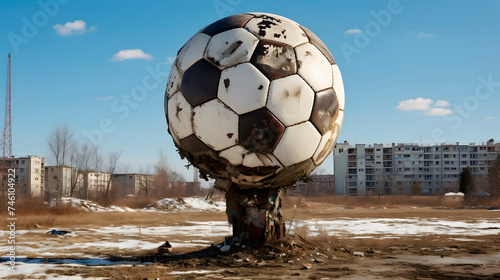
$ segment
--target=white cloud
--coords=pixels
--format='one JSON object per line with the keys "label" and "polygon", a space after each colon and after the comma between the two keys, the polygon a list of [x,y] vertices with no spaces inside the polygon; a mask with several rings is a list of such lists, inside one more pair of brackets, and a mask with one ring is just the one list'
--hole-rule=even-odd
{"label": "white cloud", "polygon": [[424,111],[428,110],[433,102],[431,99],[426,99],[419,97],[419,98],[400,101],[396,109],[403,111],[410,111],[419,110]]}
{"label": "white cloud", "polygon": [[360,29],[349,29],[345,31],[345,34],[355,34],[360,33],[363,31]]}
{"label": "white cloud", "polygon": [[423,113],[428,116],[442,116],[446,115],[453,114],[453,112],[451,109],[441,108],[432,108]]}
{"label": "white cloud", "polygon": [[485,120],[491,120],[495,119],[495,117],[486,117]]}
{"label": "white cloud", "polygon": [[126,50],[122,50],[115,54],[111,60],[114,61],[121,61],[131,59],[144,59],[148,60],[153,58],[152,55],[144,53],[141,49],[128,49]]}
{"label": "white cloud", "polygon": [[169,56],[165,59],[166,60],[160,63],[163,64],[173,64],[174,60],[175,62],[175,57]]}
{"label": "white cloud", "polygon": [[102,101],[107,100],[111,100],[115,99],[115,96],[108,96],[104,97],[98,97],[95,99]]}
{"label": "white cloud", "polygon": [[433,105],[436,107],[447,107],[452,105],[447,101],[443,100],[439,100]]}
{"label": "white cloud", "polygon": [[427,38],[436,36],[436,34],[429,33],[423,32],[419,32],[417,35],[418,38]]}
{"label": "white cloud", "polygon": [[62,36],[75,35],[80,35],[86,33],[95,31],[96,27],[97,26],[93,26],[88,29],[87,28],[87,23],[81,20],[76,20],[73,22],[67,22],[63,25],[59,24],[54,25],[53,27],[57,32],[58,34]]}
{"label": "white cloud", "polygon": [[430,116],[442,116],[446,115],[453,114],[453,111],[443,107],[448,107],[452,105],[448,101],[444,100],[439,100],[435,102],[431,99],[427,99],[420,97],[418,98],[400,101],[396,109],[403,111],[423,111],[423,115]]}

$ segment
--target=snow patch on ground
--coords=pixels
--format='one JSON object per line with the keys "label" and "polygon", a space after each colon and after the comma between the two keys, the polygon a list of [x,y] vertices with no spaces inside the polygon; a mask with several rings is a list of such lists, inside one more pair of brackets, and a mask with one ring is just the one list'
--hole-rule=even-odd
{"label": "snow patch on ground", "polygon": [[342,218],[326,219],[298,220],[291,223],[287,223],[287,229],[290,225],[292,234],[297,228],[305,228],[309,235],[316,236],[322,233],[332,236],[343,236],[358,237],[383,235],[388,236],[411,236],[444,235],[477,236],[495,234],[500,234],[500,219],[478,220],[471,222],[437,219],[406,218],[402,219],[390,219],[382,218],[374,219],[366,218],[362,219]]}
{"label": "snow patch on ground", "polygon": [[176,198],[165,198],[149,205],[142,209],[134,209],[127,207],[121,207],[112,205],[108,206],[103,206],[93,201],[69,197],[63,197],[58,200],[60,201],[52,200],[49,204],[50,208],[59,205],[68,205],[89,212],[111,212],[109,211],[121,212],[156,211],[163,211],[161,212],[170,211],[225,211],[226,205],[223,200],[206,200],[200,197]]}
{"label": "snow patch on ground", "polygon": [[[45,272],[50,269],[51,270],[63,271],[83,265],[71,264],[67,264],[63,265],[59,264],[46,264],[44,259],[36,262],[28,263],[30,262],[17,262],[16,265],[15,271],[12,272],[7,269],[11,266],[6,263],[1,264],[1,268],[0,276],[4,279],[8,277],[12,277],[9,279],[57,279],[78,280],[83,278],[80,276],[67,276],[69,275],[62,276],[59,274],[54,273],[48,274]],[[106,279],[110,279],[107,277],[87,277],[85,279],[89,280]]]}
{"label": "snow patch on ground", "polygon": [[82,199],[75,198],[71,197],[63,197],[58,200],[52,200],[49,204],[50,208],[56,206],[57,204],[62,205],[69,205],[76,208],[89,212],[107,212],[111,211],[122,212],[133,212],[137,211],[128,207],[120,207],[111,205],[106,207],[99,204],[93,201]]}
{"label": "snow patch on ground", "polygon": [[205,200],[204,198],[194,197],[189,197],[185,198],[165,198],[147,206],[143,210],[150,210],[173,211],[187,211],[191,210],[198,211],[225,211],[226,206],[224,201],[219,201]]}

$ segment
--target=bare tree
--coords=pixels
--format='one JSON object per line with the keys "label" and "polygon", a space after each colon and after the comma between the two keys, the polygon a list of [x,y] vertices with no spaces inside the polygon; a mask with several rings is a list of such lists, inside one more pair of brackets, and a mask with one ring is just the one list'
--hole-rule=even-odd
{"label": "bare tree", "polygon": [[156,188],[164,198],[168,196],[169,182],[170,173],[169,170],[166,157],[161,149],[160,148],[159,155],[159,159],[157,163],[154,167],[155,172],[154,177],[154,184]]}
{"label": "bare tree", "polygon": [[467,166],[460,174],[459,181],[459,191],[463,193],[464,195],[465,200],[469,200],[472,195],[476,190],[476,186],[474,180],[474,179],[471,168]]}
{"label": "bare tree", "polygon": [[418,180],[417,182],[413,182],[411,188],[411,194],[412,196],[416,196],[421,195],[422,187],[421,188],[421,184]]}
{"label": "bare tree", "polygon": [[114,151],[109,154],[108,161],[108,168],[107,172],[109,175],[108,181],[107,181],[105,193],[106,198],[109,202],[109,196],[111,185],[111,179],[117,168],[117,165],[122,153],[122,151]]}
{"label": "bare tree", "polygon": [[153,180],[153,176],[149,175],[149,170],[148,168],[145,172],[141,171],[139,172],[142,174],[138,174],[136,175],[139,182],[139,188],[144,191],[146,199],[147,198],[149,198],[149,196],[154,187]]}
{"label": "bare tree", "polygon": [[77,145],[72,149],[70,157],[71,167],[75,168],[71,173],[71,177],[70,196],[74,196],[75,191],[78,186],[80,192],[85,176],[88,176],[88,173],[91,169],[91,164],[94,158],[96,157],[98,148],[94,146],[89,145],[88,143],[84,143],[79,146],[77,142],[73,142]]}
{"label": "bare tree", "polygon": [[168,187],[169,185],[170,191],[170,196],[173,197],[177,195],[178,197],[180,193],[183,196],[186,192],[185,188],[185,184],[181,184],[186,181],[183,176],[175,171],[170,170],[168,174],[169,178]]}
{"label": "bare tree", "polygon": [[[47,141],[51,154],[55,161],[57,167],[58,173],[62,165],[64,167],[67,156],[70,151],[72,145],[73,137],[74,133],[71,128],[67,123],[63,125],[59,125],[54,128],[49,135]],[[56,184],[55,196],[59,197],[61,193],[60,185],[60,174],[58,174]],[[49,192],[49,198],[51,196]]]}
{"label": "bare tree", "polygon": [[[104,160],[103,156],[99,153],[99,148],[97,145],[95,148],[95,155],[93,159],[93,168],[96,172],[96,176],[97,185],[96,187],[97,189],[95,193],[95,198],[97,201],[99,194],[99,176],[100,172],[99,172],[104,164]],[[89,198],[88,189],[88,185],[86,188],[86,195],[87,199]]]}
{"label": "bare tree", "polygon": [[495,198],[499,198],[500,196],[500,151],[497,155],[496,160],[492,162],[489,168],[488,172],[488,176],[491,196]]}

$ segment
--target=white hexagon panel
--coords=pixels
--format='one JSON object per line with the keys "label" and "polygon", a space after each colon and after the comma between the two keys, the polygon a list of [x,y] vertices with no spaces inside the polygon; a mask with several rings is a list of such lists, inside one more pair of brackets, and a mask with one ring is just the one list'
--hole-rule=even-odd
{"label": "white hexagon panel", "polygon": [[177,145],[180,145],[180,140],[178,136],[174,133],[173,132],[170,126],[169,125],[168,130],[169,134],[171,135],[173,140],[175,141],[173,142]]}
{"label": "white hexagon panel", "polygon": [[264,107],[266,103],[267,93],[269,86],[269,81],[259,70],[249,63],[244,63],[224,70],[222,71],[218,90],[218,98],[221,100],[238,114],[242,114]]}
{"label": "white hexagon panel", "polygon": [[253,34],[242,28],[237,28],[220,33],[212,37],[209,42],[206,51],[206,57],[217,65],[219,65],[222,69],[236,65],[241,63],[248,62],[259,40]]}
{"label": "white hexagon panel", "polygon": [[178,72],[177,67],[175,64],[173,64],[170,71],[166,89],[166,94],[168,99],[169,98],[176,92],[180,89],[181,77],[180,73]]}
{"label": "white hexagon panel", "polygon": [[287,77],[272,81],[270,85],[268,101],[266,107],[286,126],[290,126],[305,121],[309,119],[314,101],[314,93],[310,86],[298,75],[292,75]]}
{"label": "white hexagon panel", "polygon": [[341,73],[338,66],[336,64],[332,65],[333,79],[333,87],[337,97],[339,104],[339,108],[340,110],[344,110],[345,104],[345,98],[343,81]]}
{"label": "white hexagon panel", "polygon": [[307,43],[294,48],[297,56],[298,73],[313,89],[315,91],[320,91],[324,89],[332,87],[333,80],[332,69],[331,65],[328,60],[318,48],[311,44]]}
{"label": "white hexagon panel", "polygon": [[249,153],[244,156],[242,164],[243,165],[250,168],[254,167],[273,166],[277,166],[281,167],[281,165],[277,159],[271,154],[255,153]]}
{"label": "white hexagon panel", "polygon": [[321,136],[312,123],[308,122],[306,122],[286,128],[284,133],[273,153],[282,164],[286,166],[290,166],[305,160],[311,158],[316,150],[321,139]]}
{"label": "white hexagon panel", "polygon": [[215,99],[202,104],[194,108],[193,126],[195,134],[208,146],[217,151],[225,149],[238,143],[238,115],[231,110],[218,99]]}
{"label": "white hexagon panel", "polygon": [[175,63],[179,72],[182,73],[193,64],[200,59],[204,57],[204,53],[207,45],[211,37],[209,35],[202,33],[197,33],[181,48],[176,58]]}
{"label": "white hexagon panel", "polygon": [[244,147],[240,145],[237,145],[230,148],[224,150],[219,153],[219,156],[226,159],[227,160],[233,165],[238,166],[236,165],[241,165],[243,161],[243,157],[246,152],[248,152]]}
{"label": "white hexagon panel", "polygon": [[184,97],[181,91],[179,91],[171,97],[168,103],[167,107],[167,111],[169,123],[169,127],[174,134],[180,139],[182,139],[192,134],[193,134],[192,116],[193,110],[191,106]]}
{"label": "white hexagon panel", "polygon": [[220,152],[219,156],[228,160],[232,164],[236,166],[241,165],[251,168],[255,167],[272,166],[277,166],[282,169],[282,166],[275,156],[269,153],[255,153],[250,151],[246,149],[240,145],[236,145]]}
{"label": "white hexagon panel", "polygon": [[289,19],[277,15],[265,13],[250,13],[256,15],[246,23],[244,27],[260,39],[266,39],[286,44],[293,47],[309,41],[307,36],[297,23]]}
{"label": "white hexagon panel", "polygon": [[320,165],[327,157],[331,152],[335,146],[335,144],[339,135],[342,124],[344,113],[343,111],[339,111],[339,115],[335,121],[334,128],[321,137],[320,143],[316,151],[313,156],[313,160],[316,165]]}

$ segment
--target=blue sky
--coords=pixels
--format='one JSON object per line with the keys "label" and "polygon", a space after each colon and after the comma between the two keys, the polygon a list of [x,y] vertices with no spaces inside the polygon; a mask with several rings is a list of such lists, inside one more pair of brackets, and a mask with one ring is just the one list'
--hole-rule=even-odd
{"label": "blue sky", "polygon": [[[192,172],[185,169],[166,130],[163,103],[165,85],[172,61],[178,50],[193,34],[206,25],[227,15],[255,11],[274,13],[287,17],[310,29],[324,41],[334,56],[342,72],[346,97],[345,119],[339,140],[360,143],[424,142],[428,143],[455,142],[482,142],[492,138],[500,142],[500,1],[292,1],[213,0],[209,1],[43,0],[37,1],[0,1],[0,79],[4,89],[8,52],[12,52],[12,105],[13,151],[15,155],[37,154],[50,158],[46,140],[51,130],[57,125],[68,123],[79,140],[92,139],[100,143],[102,152],[106,154],[113,150],[123,150],[121,165],[122,172],[144,170],[156,162],[161,148],[167,155],[170,165],[190,180]],[[333,173],[330,156],[318,170],[324,173]]]}

